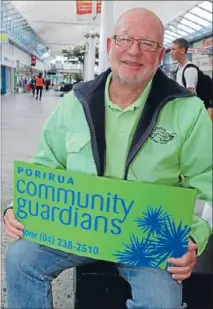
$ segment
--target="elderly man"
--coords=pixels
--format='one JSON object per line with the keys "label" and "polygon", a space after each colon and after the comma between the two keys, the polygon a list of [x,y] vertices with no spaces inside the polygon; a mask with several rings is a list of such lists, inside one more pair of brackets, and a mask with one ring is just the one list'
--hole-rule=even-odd
{"label": "elderly man", "polygon": [[[166,76],[159,68],[165,52],[163,47],[164,31],[162,23],[155,14],[145,9],[134,9],[123,14],[117,23],[113,36],[107,39],[107,47],[111,68],[92,81],[79,84],[71,93],[67,94],[51,116],[44,127],[38,153],[33,157],[32,162],[53,168],[64,169],[95,175],[135,181],[159,183],[167,185],[188,187],[197,189],[197,197],[205,201],[207,213],[205,218],[194,217],[187,253],[179,259],[172,258],[170,262],[175,265],[167,270],[153,268],[133,268],[127,265],[118,265],[119,273],[131,284],[132,298],[128,300],[126,305],[128,309],[156,308],[184,308],[182,301],[182,281],[190,276],[196,261],[196,253],[201,254],[207,243],[211,230],[210,224],[206,221],[209,216],[211,196],[211,151],[211,121],[201,101],[190,92]],[[7,234],[20,240],[13,243],[7,252],[5,261],[7,286],[8,308],[52,308],[51,280],[55,278],[64,270],[75,266],[95,262],[92,259],[62,252],[21,239],[23,226],[15,219],[12,209],[8,209],[4,216]]]}

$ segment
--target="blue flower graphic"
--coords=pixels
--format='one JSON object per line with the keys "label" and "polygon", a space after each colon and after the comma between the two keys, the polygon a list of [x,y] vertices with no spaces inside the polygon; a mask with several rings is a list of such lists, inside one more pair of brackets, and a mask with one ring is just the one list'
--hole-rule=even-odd
{"label": "blue flower graphic", "polygon": [[123,244],[125,248],[123,252],[119,251],[117,251],[114,255],[119,263],[125,263],[136,266],[141,267],[156,267],[158,263],[158,259],[153,255],[152,250],[154,247],[152,242],[150,239],[147,243],[147,239],[144,239],[140,241],[138,237],[133,234],[130,239],[130,243],[125,244],[124,242]]}
{"label": "blue flower graphic", "polygon": [[188,245],[188,238],[190,230],[190,227],[186,225],[182,228],[182,221],[180,222],[178,226],[176,226],[174,221],[169,218],[168,219],[167,224],[166,223],[164,227],[161,231],[161,234],[159,234],[156,241],[154,241],[155,247],[154,251],[153,249],[153,254],[158,254],[161,258],[158,265],[159,265],[168,258],[171,257],[177,258],[182,256],[186,253]]}
{"label": "blue flower graphic", "polygon": [[161,234],[161,232],[165,225],[168,218],[168,214],[164,211],[162,210],[162,206],[158,207],[160,208],[155,209],[150,206],[148,206],[146,212],[142,212],[142,216],[135,219],[135,220],[137,223],[137,227],[141,229],[144,232],[148,232],[147,240],[148,239],[150,239],[150,237],[155,235],[156,234]]}

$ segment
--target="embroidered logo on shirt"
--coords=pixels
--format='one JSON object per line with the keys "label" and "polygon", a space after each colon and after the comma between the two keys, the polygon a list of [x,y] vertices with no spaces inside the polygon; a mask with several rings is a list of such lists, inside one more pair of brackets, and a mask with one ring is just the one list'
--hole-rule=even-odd
{"label": "embroidered logo on shirt", "polygon": [[171,133],[173,134],[168,133],[164,128],[160,127],[156,127],[152,132],[150,136],[151,139],[155,142],[161,144],[165,144],[173,140],[174,140],[174,138],[178,135],[175,133]]}

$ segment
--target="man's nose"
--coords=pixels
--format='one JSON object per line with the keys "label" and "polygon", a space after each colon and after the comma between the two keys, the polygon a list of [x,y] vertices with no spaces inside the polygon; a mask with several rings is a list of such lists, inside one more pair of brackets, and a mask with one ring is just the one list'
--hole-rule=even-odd
{"label": "man's nose", "polygon": [[134,56],[136,56],[141,55],[140,42],[136,41],[134,41],[132,45],[129,49],[128,51],[129,53],[130,54]]}

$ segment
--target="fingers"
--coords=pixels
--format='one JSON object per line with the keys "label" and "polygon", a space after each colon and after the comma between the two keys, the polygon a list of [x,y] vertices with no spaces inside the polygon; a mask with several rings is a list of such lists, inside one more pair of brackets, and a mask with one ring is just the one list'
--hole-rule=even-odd
{"label": "fingers", "polygon": [[172,274],[172,278],[176,280],[181,280],[181,281],[187,278],[189,278],[195,265],[195,261],[194,261],[185,267],[170,267],[166,270]]}
{"label": "fingers", "polygon": [[21,238],[20,237],[17,233],[17,230],[13,232],[12,230],[6,229],[5,230],[5,234],[10,237],[17,240]]}
{"label": "fingers", "polygon": [[167,269],[170,273],[175,274],[180,274],[180,275],[191,272],[194,265],[194,263],[192,263],[188,266],[184,267],[170,267]]}
{"label": "fingers", "polygon": [[22,231],[19,229],[18,229],[7,223],[5,223],[5,229],[6,235],[16,239],[19,239],[22,235]]}
{"label": "fingers", "polygon": [[178,274],[174,275],[173,273],[172,277],[173,279],[178,281],[179,284],[181,284],[183,280],[184,281],[186,279],[187,279],[191,276],[191,272],[183,275]]}
{"label": "fingers", "polygon": [[22,232],[21,230],[25,227],[20,222],[16,220],[12,209],[11,209],[7,211],[4,217],[5,225],[5,231],[6,235],[13,238],[18,239],[22,236]]}
{"label": "fingers", "polygon": [[169,271],[172,275],[172,277],[175,281],[176,279],[180,285],[181,284],[183,280],[184,280],[190,277],[195,264],[196,263],[192,263],[188,266],[184,267],[169,267],[168,269],[168,273]]}
{"label": "fingers", "polygon": [[193,242],[192,242],[191,238],[188,243],[188,251],[198,250],[196,249],[198,249],[198,245]]}
{"label": "fingers", "polygon": [[24,228],[23,224],[22,224],[18,221],[16,220],[14,216],[8,216],[7,220],[5,217],[5,223],[7,223],[17,229],[22,229]]}
{"label": "fingers", "polygon": [[171,264],[176,265],[173,267],[168,267],[168,272],[172,274],[172,278],[178,282],[180,285],[182,282],[182,281],[190,277],[194,267],[196,263],[196,253],[197,245],[195,244],[191,241],[191,245],[189,240],[188,251],[188,252],[180,258],[169,258],[168,261]]}
{"label": "fingers", "polygon": [[196,254],[195,250],[193,251],[188,251],[183,257],[179,258],[169,258],[168,261],[170,264],[173,264],[177,266],[184,267],[190,264],[194,261],[196,260]]}

